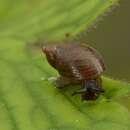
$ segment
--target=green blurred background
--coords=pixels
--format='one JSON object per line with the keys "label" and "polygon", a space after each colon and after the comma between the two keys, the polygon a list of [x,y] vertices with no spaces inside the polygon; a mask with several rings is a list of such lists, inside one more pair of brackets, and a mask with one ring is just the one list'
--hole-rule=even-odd
{"label": "green blurred background", "polygon": [[103,17],[103,21],[99,22],[96,24],[96,28],[91,30],[88,34],[87,32],[87,41],[89,41],[89,44],[98,49],[102,54],[105,60],[107,67],[106,74],[117,79],[125,80],[126,81],[130,81],[130,0],[122,0],[120,3],[120,5],[114,9],[111,13],[105,13],[108,15],[105,17]]}

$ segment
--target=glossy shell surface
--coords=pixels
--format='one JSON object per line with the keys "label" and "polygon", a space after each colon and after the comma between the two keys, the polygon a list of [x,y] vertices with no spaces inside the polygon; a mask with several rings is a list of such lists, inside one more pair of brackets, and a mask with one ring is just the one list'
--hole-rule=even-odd
{"label": "glossy shell surface", "polygon": [[43,47],[43,50],[46,55],[47,58],[49,63],[56,69],[57,69],[59,73],[61,76],[69,78],[70,77],[71,79],[79,81],[80,80],[89,80],[98,78],[105,69],[105,67],[103,59],[101,55],[93,48],[85,44],[66,43],[65,43],[61,44],[58,44],[50,45]]}

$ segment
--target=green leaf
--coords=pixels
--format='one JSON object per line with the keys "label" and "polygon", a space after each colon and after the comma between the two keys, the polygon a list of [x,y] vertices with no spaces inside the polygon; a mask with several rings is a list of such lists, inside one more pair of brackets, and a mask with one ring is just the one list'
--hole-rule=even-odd
{"label": "green leaf", "polygon": [[62,0],[41,0],[35,1],[31,0],[11,0],[13,1],[5,0],[1,0],[0,3],[0,74],[0,130],[130,130],[130,114],[127,108],[121,103],[114,99],[117,97],[124,95],[130,91],[130,84],[124,83],[110,79],[110,78],[103,77],[103,86],[105,90],[104,96],[103,94],[95,101],[82,102],[79,96],[71,96],[72,92],[76,89],[76,86],[71,86],[62,90],[57,89],[54,83],[46,79],[57,75],[57,72],[47,63],[46,59],[41,50],[38,46],[27,42],[28,40],[32,40],[43,37],[43,40],[63,39],[65,34],[68,33],[75,35],[89,27],[96,18],[117,1],[118,0],[85,0],[87,1],[79,0],[72,0],[68,1]]}
{"label": "green leaf", "polygon": [[1,0],[0,3],[0,36],[9,37],[13,37],[19,39],[24,39],[29,40],[33,39],[40,38],[47,40],[54,39],[62,39],[65,37],[65,33],[70,33],[72,36],[84,30],[88,27],[95,21],[98,16],[102,14],[109,8],[113,5],[117,3],[118,0],[68,0],[70,1],[62,0],[36,0],[38,1],[32,0]]}
{"label": "green leaf", "polygon": [[118,93],[119,91],[123,91],[130,90],[130,85],[124,85],[124,83],[118,83],[118,81],[115,81],[108,78],[104,78],[103,86],[106,91],[105,95],[100,97],[98,100],[90,102],[82,102],[79,96],[70,96],[75,88],[76,87],[71,87],[60,90],[56,88],[53,82],[44,79],[57,75],[56,71],[51,67],[48,64],[45,58],[42,54],[41,50],[34,49],[35,47],[28,45],[24,41],[20,41],[13,39],[0,39],[0,49],[1,47],[0,54],[0,102],[0,130],[9,130],[13,129],[20,130],[51,130],[49,129],[56,130],[99,130],[103,129],[108,130],[126,130],[130,129],[130,125],[129,121],[130,119],[130,115],[126,107],[116,101],[112,100],[113,95],[110,100],[106,99],[108,94],[113,93],[113,90],[116,89],[114,92]]}

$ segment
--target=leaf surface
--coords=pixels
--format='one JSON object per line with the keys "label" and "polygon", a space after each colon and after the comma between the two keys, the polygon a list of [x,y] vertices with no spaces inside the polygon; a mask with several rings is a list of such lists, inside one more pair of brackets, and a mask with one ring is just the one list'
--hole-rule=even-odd
{"label": "leaf surface", "polygon": [[71,86],[62,90],[57,89],[54,83],[47,79],[53,76],[57,76],[57,72],[48,64],[45,57],[42,53],[41,49],[35,44],[28,43],[28,40],[36,39],[41,37],[45,40],[58,38],[59,39],[63,39],[66,33],[70,33],[74,35],[89,27],[95,19],[113,4],[117,0],[102,0],[104,1],[96,0],[71,0],[68,2],[64,0],[47,0],[49,1],[41,0],[35,1],[23,0],[19,1],[13,0],[12,1],[6,0],[0,0],[0,29],[1,27],[0,36],[0,130],[105,130],[130,130],[130,115],[128,109],[122,104],[113,99],[116,97],[124,95],[130,91],[130,86],[129,84],[103,77],[103,86],[106,91],[98,100],[90,102],[82,102],[79,96],[71,96],[72,92],[80,86]]}

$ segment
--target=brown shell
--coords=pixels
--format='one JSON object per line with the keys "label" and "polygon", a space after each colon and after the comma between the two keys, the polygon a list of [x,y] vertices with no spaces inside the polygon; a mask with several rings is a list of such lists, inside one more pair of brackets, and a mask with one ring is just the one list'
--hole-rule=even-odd
{"label": "brown shell", "polygon": [[[49,46],[51,49],[51,47],[55,48],[55,58],[53,62],[49,62],[52,66],[56,68],[61,75],[62,76],[76,80],[82,80],[86,79],[87,80],[91,79],[95,79],[101,75],[101,74],[105,69],[104,61],[103,60],[101,55],[93,48],[85,44],[64,43],[65,44],[60,44]],[[50,60],[48,56],[48,61]],[[53,63],[55,64],[52,64]]]}

